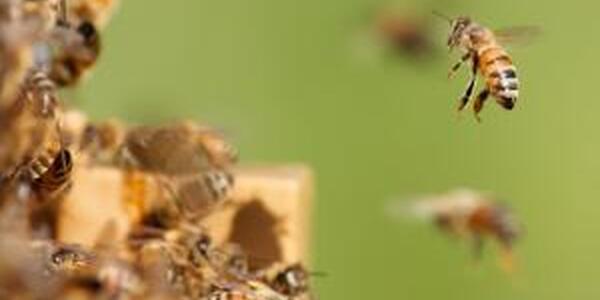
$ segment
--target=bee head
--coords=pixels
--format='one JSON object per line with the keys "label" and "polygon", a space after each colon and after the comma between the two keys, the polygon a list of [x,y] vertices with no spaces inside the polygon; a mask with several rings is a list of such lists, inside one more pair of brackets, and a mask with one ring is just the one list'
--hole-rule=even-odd
{"label": "bee head", "polygon": [[460,40],[464,33],[466,28],[472,23],[471,19],[467,17],[462,16],[455,19],[451,20],[451,30],[448,39],[447,44],[451,51],[456,45],[458,45]]}

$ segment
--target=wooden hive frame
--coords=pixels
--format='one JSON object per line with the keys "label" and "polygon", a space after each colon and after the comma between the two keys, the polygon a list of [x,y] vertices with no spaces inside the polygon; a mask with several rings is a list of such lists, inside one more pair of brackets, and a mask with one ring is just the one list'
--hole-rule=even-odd
{"label": "wooden hive frame", "polygon": [[[309,264],[310,232],[310,222],[313,193],[313,175],[309,168],[302,164],[277,166],[250,166],[237,168],[234,173],[236,183],[231,201],[202,221],[211,236],[217,244],[232,242],[240,245],[248,255],[251,263],[260,266],[263,262],[300,263]],[[96,242],[108,224],[112,224],[116,230],[115,241],[123,241],[138,217],[136,212],[132,210],[128,197],[123,193],[127,178],[122,170],[111,167],[83,168],[76,170],[72,192],[62,203],[57,224],[57,238],[62,242],[79,244],[90,247]],[[155,181],[148,180],[143,194],[147,197],[163,197]]]}

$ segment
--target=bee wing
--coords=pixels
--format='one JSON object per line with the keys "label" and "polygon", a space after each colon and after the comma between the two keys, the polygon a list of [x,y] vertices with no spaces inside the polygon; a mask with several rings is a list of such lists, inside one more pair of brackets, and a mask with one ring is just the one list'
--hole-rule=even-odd
{"label": "bee wing", "polygon": [[514,26],[495,30],[494,34],[498,42],[502,44],[511,45],[521,46],[528,45],[535,41],[542,33],[541,28],[536,26]]}
{"label": "bee wing", "polygon": [[434,219],[438,214],[459,211],[468,211],[479,204],[482,200],[482,194],[467,188],[458,188],[442,194],[435,194],[415,196],[404,199],[390,200],[386,208],[388,215],[395,218],[408,217],[428,221]]}
{"label": "bee wing", "polygon": [[423,195],[419,196],[392,199],[387,202],[385,209],[386,214],[393,219],[402,220],[417,220],[426,221],[431,219],[435,214],[435,205],[432,204],[436,197],[428,195]]}

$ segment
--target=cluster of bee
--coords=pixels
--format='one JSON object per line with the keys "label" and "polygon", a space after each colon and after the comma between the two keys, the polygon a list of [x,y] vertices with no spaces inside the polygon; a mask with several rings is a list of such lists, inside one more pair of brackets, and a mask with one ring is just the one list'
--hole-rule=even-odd
{"label": "cluster of bee", "polygon": [[10,228],[2,226],[3,239],[0,243],[0,298],[5,299],[205,299],[275,300],[312,299],[309,289],[310,274],[301,264],[275,265],[265,269],[255,270],[248,268],[248,259],[240,249],[233,245],[216,246],[200,227],[188,223],[171,229],[139,228],[133,231],[125,244],[119,246],[110,240],[110,229],[106,230],[95,246],[90,249],[46,239],[32,239],[21,232],[6,232]]}
{"label": "cluster of bee", "polygon": [[62,190],[67,183],[65,174],[71,169],[72,157],[61,132],[63,103],[59,100],[58,89],[77,84],[95,63],[100,53],[100,37],[96,19],[83,15],[73,6],[69,6],[65,0],[2,0],[0,4],[2,11],[6,13],[0,18],[0,63],[2,67],[0,71],[0,141],[0,177],[3,182],[28,182],[37,190],[42,192],[37,195],[46,200],[46,194],[54,194],[52,190]]}
{"label": "cluster of bee", "polygon": [[[108,0],[0,0],[0,236],[0,299],[150,299],[263,300],[310,299],[308,271],[302,265],[270,265],[257,269],[248,262],[255,258],[248,257],[236,245],[215,245],[199,222],[230,199],[234,181],[231,169],[237,160],[237,151],[218,131],[189,122],[182,122],[161,126],[127,126],[117,121],[89,122],[83,113],[66,108],[58,89],[76,86],[94,65],[101,52],[101,32],[117,2]],[[57,215],[62,202],[68,195],[78,169],[99,167],[104,165],[121,170],[126,180],[123,193],[138,208],[131,223],[135,225],[125,242],[116,242],[114,224],[108,224],[93,248],[64,244],[56,239]],[[165,196],[161,204],[149,203],[142,178],[151,177]]]}

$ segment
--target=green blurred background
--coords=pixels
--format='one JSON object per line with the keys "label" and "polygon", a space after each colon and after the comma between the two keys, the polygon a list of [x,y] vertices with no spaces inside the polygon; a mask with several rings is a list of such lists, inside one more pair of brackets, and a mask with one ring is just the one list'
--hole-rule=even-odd
{"label": "green blurred background", "polygon": [[[467,14],[492,27],[526,24],[540,25],[545,33],[534,45],[512,51],[522,80],[522,95],[515,111],[506,112],[490,101],[482,115],[484,122],[478,125],[467,111],[458,122],[454,112],[455,102],[466,84],[466,69],[453,81],[446,80],[447,69],[458,57],[441,54],[423,64],[400,59],[391,62],[357,56],[358,35],[369,11],[383,3],[363,0],[295,1],[257,0],[191,1],[154,1],[126,0],[106,33],[104,53],[94,77],[71,96],[95,118],[119,117],[135,122],[157,122],[187,117],[212,124],[233,136],[246,162],[306,162],[314,168],[318,178],[318,196],[315,215],[314,250],[315,270],[328,272],[328,277],[315,279],[320,299],[592,299],[600,296],[599,198],[600,143],[598,139],[600,102],[596,94],[600,41],[594,31],[600,26],[599,2],[579,0],[568,1],[516,0],[492,1],[404,1],[399,5],[426,12],[434,8],[452,15]],[[431,226],[389,219],[383,211],[389,198],[443,191],[461,186],[497,192],[509,203],[526,224],[527,234],[517,248],[519,268],[513,276],[500,271],[491,246],[480,266],[473,266],[468,246],[440,236]],[[445,23],[438,24],[440,43],[444,42]]]}

